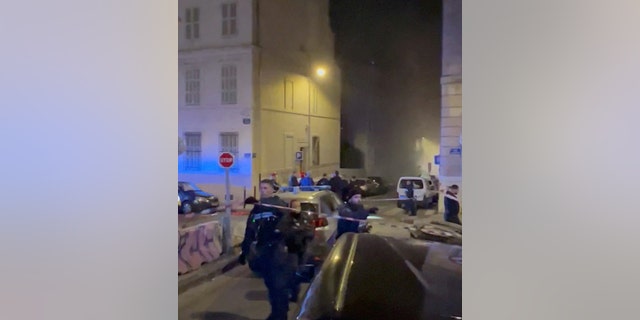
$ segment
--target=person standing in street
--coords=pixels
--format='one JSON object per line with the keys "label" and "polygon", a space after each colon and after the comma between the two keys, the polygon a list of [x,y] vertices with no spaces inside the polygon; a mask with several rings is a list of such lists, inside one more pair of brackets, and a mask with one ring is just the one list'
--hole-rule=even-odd
{"label": "person standing in street", "polygon": [[444,200],[444,208],[445,206],[444,219],[445,221],[461,225],[461,222],[459,218],[460,210],[460,205],[459,200],[457,196],[459,191],[459,186],[454,184],[449,187],[445,195]]}
{"label": "person standing in street", "polygon": [[414,189],[414,185],[412,181],[408,180],[405,184],[406,191],[405,192],[405,196],[407,197],[407,201],[406,199],[404,205],[405,212],[409,212],[410,216],[416,216],[417,214],[417,206],[416,202]]}
{"label": "person standing in street", "polygon": [[254,206],[248,217],[244,238],[242,242],[242,252],[238,259],[239,264],[245,265],[249,256],[253,259],[263,277],[266,286],[271,307],[271,313],[266,320],[286,320],[289,307],[289,294],[291,282],[298,264],[294,260],[297,255],[288,253],[287,240],[294,236],[292,229],[294,222],[289,213],[271,206],[287,207],[286,203],[274,194],[274,187],[270,179],[260,181],[260,200]]}
{"label": "person standing in street", "polygon": [[321,180],[320,178],[316,185],[319,186],[325,186],[330,185],[329,180],[326,173],[323,173]]}
{"label": "person standing in street", "polygon": [[342,188],[343,190],[344,182],[340,176],[339,171],[335,171],[334,175],[333,176],[329,181],[329,183],[331,187],[331,191],[335,193],[337,195],[342,199],[343,199]]}
{"label": "person standing in street", "polygon": [[347,201],[339,210],[339,214],[340,218],[338,222],[336,240],[343,234],[349,232],[358,233],[360,229],[360,220],[366,220],[370,214],[375,214],[379,209],[375,207],[366,210],[361,202],[362,198],[362,190],[355,188],[350,190],[347,196]]}
{"label": "person standing in street", "polygon": [[290,177],[288,183],[289,187],[295,187],[299,186],[299,182],[297,176],[298,175],[294,172],[293,172]]}
{"label": "person standing in street", "polygon": [[307,187],[314,186],[314,183],[312,178],[311,177],[309,172],[307,172],[302,174],[302,177],[300,181],[300,186],[303,187]]}
{"label": "person standing in street", "polygon": [[350,180],[343,180],[342,193],[342,201],[346,202],[349,200],[348,197],[350,191],[354,189],[359,189],[357,185],[356,184],[356,177],[352,176]]}

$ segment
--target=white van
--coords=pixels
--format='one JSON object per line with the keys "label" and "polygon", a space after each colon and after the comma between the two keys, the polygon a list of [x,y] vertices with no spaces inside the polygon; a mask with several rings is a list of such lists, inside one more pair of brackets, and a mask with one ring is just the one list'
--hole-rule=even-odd
{"label": "white van", "polygon": [[429,208],[430,205],[437,205],[439,197],[438,191],[436,185],[430,178],[420,177],[402,177],[398,180],[397,189],[398,196],[401,200],[398,200],[397,205],[400,209],[402,207],[402,199],[407,199],[406,198],[406,187],[407,183],[413,183],[414,191],[414,195],[418,206],[424,208]]}

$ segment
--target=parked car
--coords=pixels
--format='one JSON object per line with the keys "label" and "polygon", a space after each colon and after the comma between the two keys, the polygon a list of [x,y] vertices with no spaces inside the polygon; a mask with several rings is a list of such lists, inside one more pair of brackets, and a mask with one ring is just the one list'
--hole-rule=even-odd
{"label": "parked car", "polygon": [[[308,272],[313,274],[318,266],[322,264],[334,244],[337,233],[337,214],[339,207],[342,203],[338,197],[332,192],[323,187],[306,187],[304,191],[298,191],[291,187],[281,187],[277,195],[290,206],[294,200],[300,202],[302,211],[307,211],[302,213],[305,217],[314,227],[314,236],[312,241],[308,246],[305,256],[306,264],[310,267]],[[259,267],[251,255],[247,259],[251,270],[257,273],[260,272]],[[250,203],[254,201],[247,199],[246,203]]]}
{"label": "parked car", "polygon": [[381,185],[377,182],[372,179],[368,178],[356,178],[354,182],[355,186],[361,189],[365,197],[378,195],[385,194],[387,190]]}
{"label": "parked car", "polygon": [[[397,188],[398,198],[403,199],[406,199],[406,183],[413,183],[414,189],[414,195],[417,201],[418,207],[428,208],[432,205],[437,205],[439,197],[438,189],[430,178],[418,177],[402,177],[398,179]],[[402,207],[402,200],[397,201],[398,208]]]}
{"label": "parked car", "polygon": [[178,213],[191,213],[191,212],[204,214],[214,212],[219,207],[220,203],[218,197],[215,196],[202,190],[193,184],[188,182],[178,182],[178,186],[179,208]]}
{"label": "parked car", "polygon": [[357,179],[353,179],[349,182],[355,187],[358,188],[362,191],[362,195],[363,197],[372,196],[371,192],[373,188],[374,187],[372,182],[367,179],[363,178],[355,178]]}
{"label": "parked car", "polygon": [[441,320],[461,319],[462,292],[462,250],[461,246],[410,240],[403,240],[368,234],[356,234],[350,233],[340,237],[328,256],[319,273],[313,280],[296,312],[296,319],[303,320],[329,319],[338,320],[364,319]]}
{"label": "parked car", "polygon": [[382,177],[376,176],[371,176],[367,178],[373,181],[373,182],[377,184],[378,194],[386,194],[388,191],[389,193],[389,185],[386,180],[385,181]]}

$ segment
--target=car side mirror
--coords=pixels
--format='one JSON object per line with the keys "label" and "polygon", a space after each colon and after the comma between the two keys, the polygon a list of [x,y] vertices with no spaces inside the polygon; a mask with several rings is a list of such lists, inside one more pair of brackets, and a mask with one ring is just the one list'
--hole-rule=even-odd
{"label": "car side mirror", "polygon": [[245,199],[244,204],[247,205],[251,205],[255,204],[259,202],[255,197],[252,196]]}

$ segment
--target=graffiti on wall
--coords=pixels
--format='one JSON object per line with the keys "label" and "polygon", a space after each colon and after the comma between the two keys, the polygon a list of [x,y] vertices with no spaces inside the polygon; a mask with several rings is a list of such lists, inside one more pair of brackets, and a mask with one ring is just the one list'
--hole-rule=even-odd
{"label": "graffiti on wall", "polygon": [[221,255],[222,251],[222,229],[219,223],[214,221],[200,224],[188,228],[180,229],[178,235],[178,254],[179,274],[184,274],[200,268],[202,264],[213,261]]}

